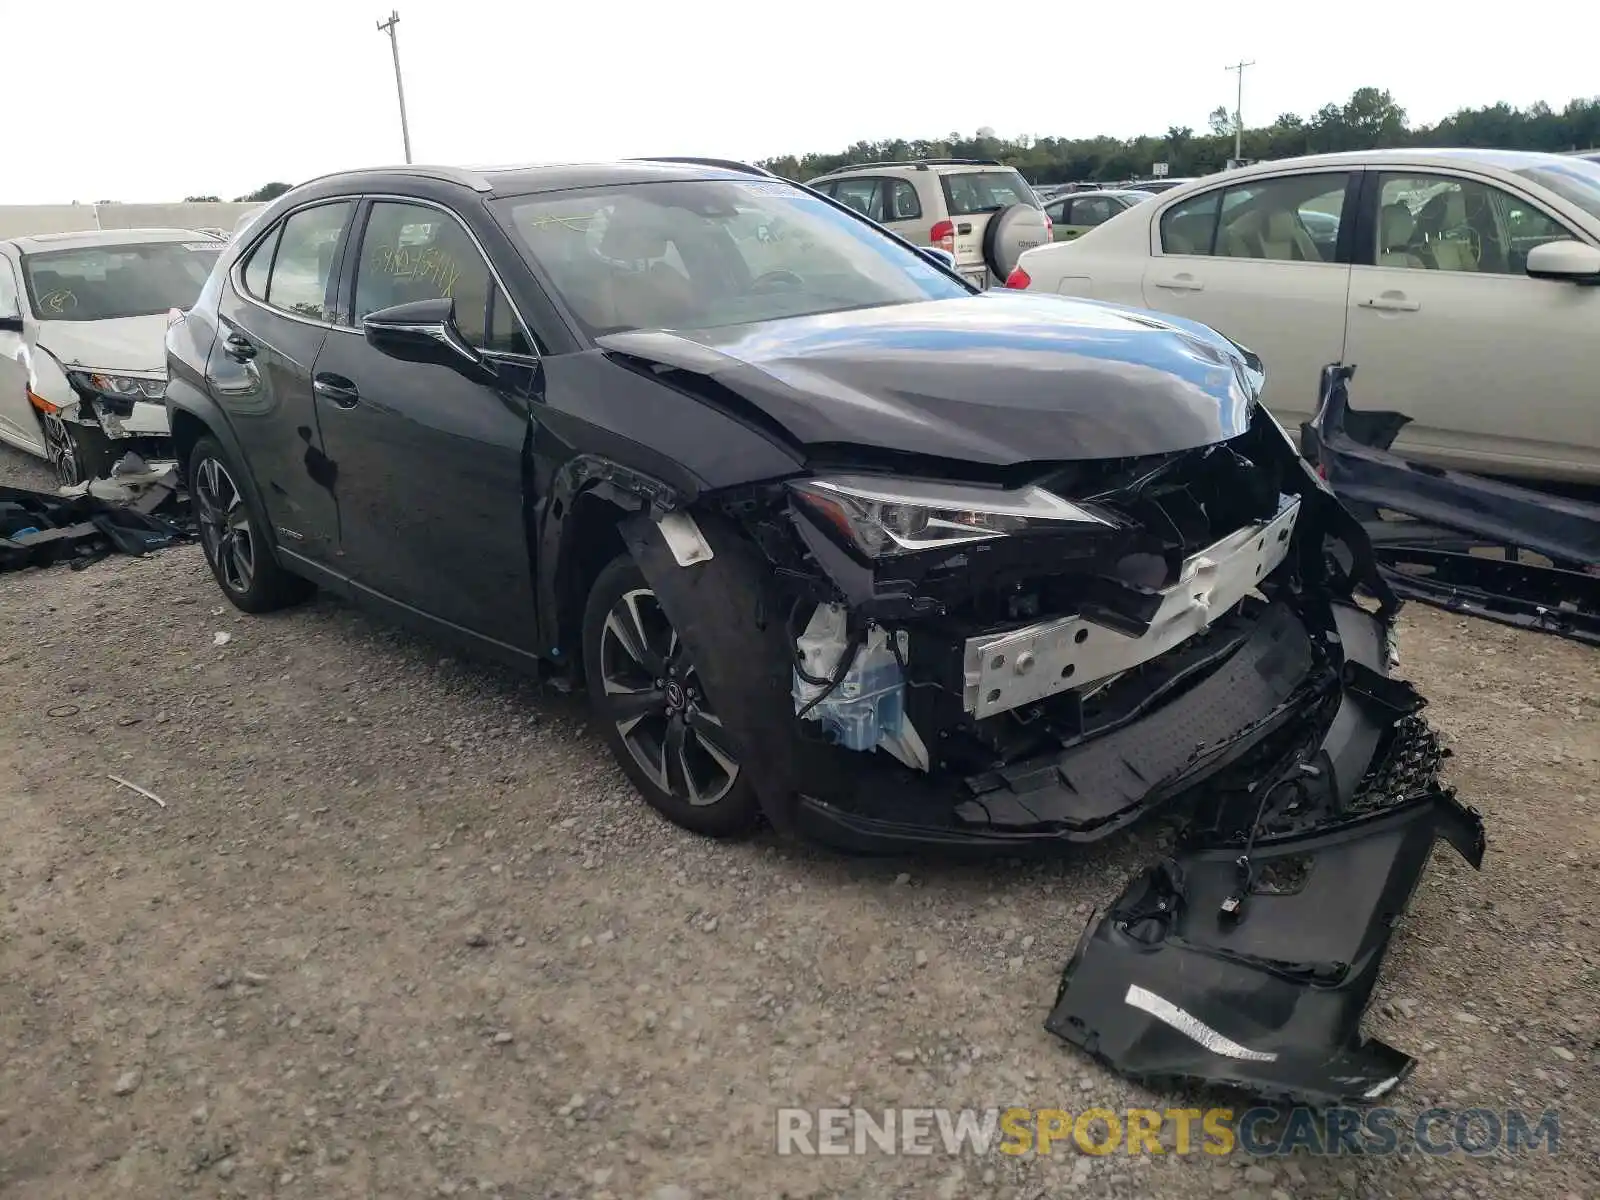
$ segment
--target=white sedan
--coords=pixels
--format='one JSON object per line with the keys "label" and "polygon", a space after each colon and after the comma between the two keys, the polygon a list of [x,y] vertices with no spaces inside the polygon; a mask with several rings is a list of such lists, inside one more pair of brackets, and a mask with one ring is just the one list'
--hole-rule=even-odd
{"label": "white sedan", "polygon": [[102,475],[129,449],[157,458],[170,453],[168,417],[163,403],[166,384],[165,335],[168,311],[193,305],[225,242],[195,231],[157,229],[62,233],[0,240],[0,441],[49,460],[61,484],[73,484]]}
{"label": "white sedan", "polygon": [[1312,413],[1321,367],[1337,360],[1357,365],[1352,401],[1357,409],[1398,411],[1412,418],[1395,445],[1398,453],[1440,465],[1482,472],[1600,484],[1600,285],[1600,164],[1573,156],[1482,150],[1385,150],[1305,157],[1260,164],[1203,177],[1116,216],[1076,240],[1028,250],[1007,285],[1164,311],[1205,323],[1260,355],[1267,369],[1266,402],[1291,429]]}

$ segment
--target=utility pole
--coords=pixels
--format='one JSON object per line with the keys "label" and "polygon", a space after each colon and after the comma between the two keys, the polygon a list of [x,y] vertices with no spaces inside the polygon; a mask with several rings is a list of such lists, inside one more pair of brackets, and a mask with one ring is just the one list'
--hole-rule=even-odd
{"label": "utility pole", "polygon": [[1236,72],[1238,79],[1235,115],[1235,160],[1240,159],[1242,155],[1242,108],[1243,70],[1256,64],[1253,60],[1246,61],[1242,60],[1238,63],[1225,67],[1225,70]]}
{"label": "utility pole", "polygon": [[392,11],[388,21],[377,23],[377,29],[388,34],[392,48],[406,164],[410,164],[412,159],[400,63],[395,29],[400,18],[397,11]]}

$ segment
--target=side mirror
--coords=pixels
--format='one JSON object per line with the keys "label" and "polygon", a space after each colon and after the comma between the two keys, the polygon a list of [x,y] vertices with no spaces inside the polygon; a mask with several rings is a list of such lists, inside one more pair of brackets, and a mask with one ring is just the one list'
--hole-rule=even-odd
{"label": "side mirror", "polygon": [[1527,252],[1526,271],[1529,277],[1592,285],[1600,283],[1600,248],[1573,240],[1559,240],[1540,244]]}
{"label": "side mirror", "polygon": [[24,321],[20,315],[0,316],[0,332],[24,333]]}
{"label": "side mirror", "polygon": [[381,352],[398,360],[444,366],[457,371],[474,381],[487,383],[497,378],[496,370],[479,351],[466,342],[454,320],[454,300],[446,297],[404,303],[372,312],[363,319],[363,332],[368,343]]}
{"label": "side mirror", "polygon": [[952,272],[956,272],[957,263],[953,254],[941,248],[933,247],[920,247],[923,254],[934,261],[938,265]]}

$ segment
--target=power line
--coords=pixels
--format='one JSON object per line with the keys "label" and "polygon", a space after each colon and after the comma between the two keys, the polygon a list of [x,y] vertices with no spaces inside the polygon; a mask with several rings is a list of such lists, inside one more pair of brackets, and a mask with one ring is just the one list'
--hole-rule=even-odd
{"label": "power line", "polygon": [[1237,72],[1238,83],[1235,113],[1235,160],[1242,158],[1242,107],[1243,73],[1246,68],[1256,65],[1254,60],[1242,60],[1235,64],[1227,66],[1224,70]]}
{"label": "power line", "polygon": [[392,11],[389,21],[377,23],[377,29],[388,34],[392,48],[406,164],[410,164],[412,159],[401,71],[395,27],[400,19],[397,11]]}

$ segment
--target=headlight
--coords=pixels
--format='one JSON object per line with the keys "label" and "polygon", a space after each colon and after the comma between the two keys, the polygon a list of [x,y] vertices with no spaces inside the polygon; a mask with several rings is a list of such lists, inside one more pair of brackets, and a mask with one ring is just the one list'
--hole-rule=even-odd
{"label": "headlight", "polygon": [[1035,485],[1012,490],[974,486],[867,477],[834,477],[801,481],[790,485],[797,498],[870,557],[892,556],[986,540],[1028,530],[1066,525],[1106,526],[1109,522]]}
{"label": "headlight", "polygon": [[80,387],[84,386],[100,396],[138,400],[162,400],[166,389],[166,381],[162,379],[135,378],[105,373],[92,372],[79,374],[75,382],[82,381]]}

